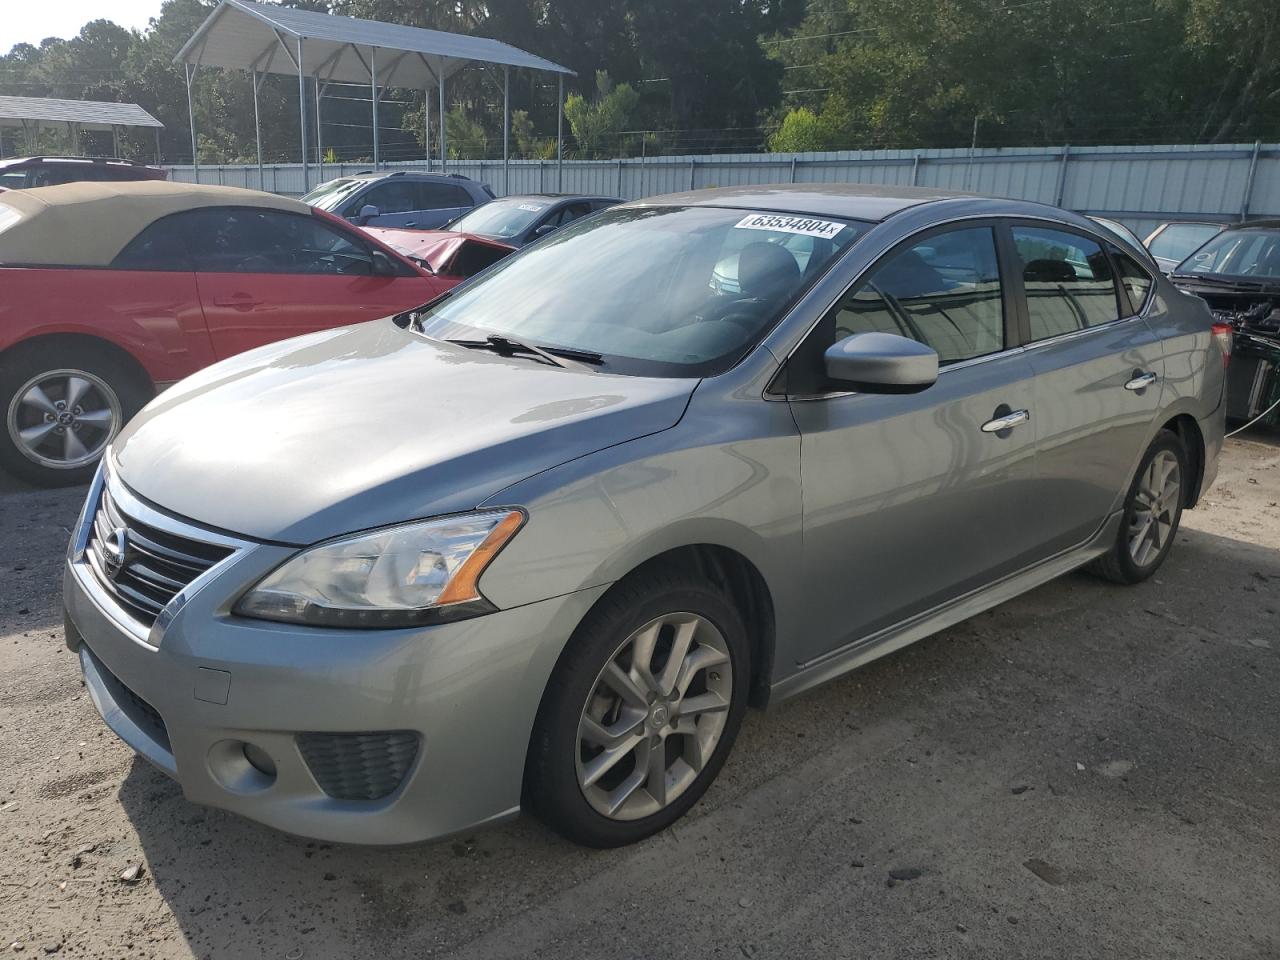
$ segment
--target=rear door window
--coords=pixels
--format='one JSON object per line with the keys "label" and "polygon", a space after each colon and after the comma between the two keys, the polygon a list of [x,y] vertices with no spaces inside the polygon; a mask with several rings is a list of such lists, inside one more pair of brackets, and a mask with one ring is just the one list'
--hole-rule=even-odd
{"label": "rear door window", "polygon": [[1034,342],[1114,321],[1120,317],[1115,281],[1107,254],[1097,242],[1082,235],[1055,229],[1015,225],[1012,229],[1013,241],[1020,263],[1030,325],[1030,339]]}
{"label": "rear door window", "polygon": [[474,206],[470,196],[463,188],[454,184],[422,181],[412,184],[416,192],[418,205],[415,209],[425,210],[444,209]]}

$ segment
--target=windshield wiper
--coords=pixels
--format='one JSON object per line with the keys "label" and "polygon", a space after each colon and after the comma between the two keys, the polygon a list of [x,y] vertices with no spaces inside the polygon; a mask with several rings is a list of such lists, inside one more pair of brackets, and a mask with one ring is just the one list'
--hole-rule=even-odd
{"label": "windshield wiper", "polygon": [[1235,278],[1230,275],[1219,275],[1203,273],[1183,273],[1173,272],[1169,276],[1207,285],[1236,287],[1255,290],[1261,289],[1271,285],[1265,280],[1241,277]]}
{"label": "windshield wiper", "polygon": [[449,339],[445,341],[472,349],[487,349],[499,354],[507,356],[518,354],[525,354],[537,357],[555,366],[567,368],[572,366],[601,365],[604,361],[601,354],[590,351],[554,346],[543,347],[527,343],[504,335],[490,334],[484,340]]}

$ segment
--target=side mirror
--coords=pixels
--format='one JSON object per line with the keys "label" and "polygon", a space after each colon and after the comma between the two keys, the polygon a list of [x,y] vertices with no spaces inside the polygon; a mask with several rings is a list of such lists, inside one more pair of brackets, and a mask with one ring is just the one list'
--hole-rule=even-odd
{"label": "side mirror", "polygon": [[367,224],[370,220],[379,216],[380,212],[377,206],[370,204],[365,204],[360,209],[357,220],[360,225]]}
{"label": "side mirror", "polygon": [[375,276],[395,276],[398,272],[395,264],[391,258],[382,250],[374,249],[371,253],[371,273]]}
{"label": "side mirror", "polygon": [[535,237],[542,237],[556,230],[556,226],[552,224],[543,224],[536,229],[534,233]]}
{"label": "side mirror", "polygon": [[828,378],[836,384],[859,392],[889,394],[916,393],[936,383],[940,359],[933,349],[917,341],[893,334],[872,332],[852,335],[837,342],[825,351],[824,362]]}

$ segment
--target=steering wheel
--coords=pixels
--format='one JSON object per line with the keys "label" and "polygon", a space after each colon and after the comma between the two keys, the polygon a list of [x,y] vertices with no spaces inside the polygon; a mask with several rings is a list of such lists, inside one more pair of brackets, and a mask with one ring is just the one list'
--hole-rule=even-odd
{"label": "steering wheel", "polygon": [[705,315],[698,318],[703,322],[715,321],[735,323],[740,326],[754,328],[760,321],[760,313],[761,301],[755,298],[738,298],[725,305],[718,315]]}

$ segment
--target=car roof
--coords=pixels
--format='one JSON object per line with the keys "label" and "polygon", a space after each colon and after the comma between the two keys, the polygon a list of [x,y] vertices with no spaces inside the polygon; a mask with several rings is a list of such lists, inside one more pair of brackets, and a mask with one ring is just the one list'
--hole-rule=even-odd
{"label": "car roof", "polygon": [[36,165],[44,163],[62,164],[67,163],[120,166],[138,168],[146,168],[147,164],[122,158],[101,156],[78,156],[42,155],[41,156],[15,157],[0,159],[0,171],[23,166]]}
{"label": "car roof", "polygon": [[363,180],[372,181],[391,178],[401,178],[421,180],[431,180],[455,183],[475,182],[470,178],[463,175],[434,172],[405,170],[395,171],[371,171],[367,170],[352,174],[345,174],[332,178],[336,180]]}
{"label": "car roof", "polygon": [[257,207],[311,215],[311,208],[297,200],[242,188],[152,180],[123,182],[79,182],[4,193],[0,205],[19,214],[16,220],[0,233],[0,263],[42,264],[93,267],[107,266],[138,233],[161,217],[186,210],[219,206]]}
{"label": "car roof", "polygon": [[548,192],[512,194],[497,198],[503,200],[537,199],[557,202],[566,201],[608,201],[618,203],[625,202],[620,198],[602,195]]}
{"label": "car roof", "polygon": [[1276,229],[1280,228],[1280,219],[1273,218],[1269,219],[1260,219],[1238,223],[1226,224],[1223,229]]}
{"label": "car roof", "polygon": [[782,212],[815,216],[827,215],[879,222],[908,208],[935,201],[959,199],[983,199],[975,194],[929,188],[887,185],[829,183],[749,185],[705,189],[669,194],[632,202],[627,206],[672,205],[715,206],[731,208]]}

